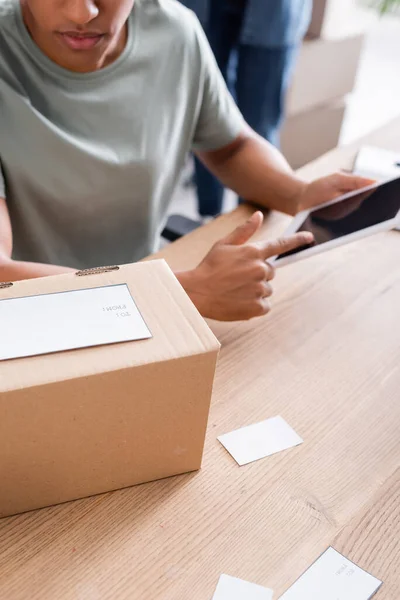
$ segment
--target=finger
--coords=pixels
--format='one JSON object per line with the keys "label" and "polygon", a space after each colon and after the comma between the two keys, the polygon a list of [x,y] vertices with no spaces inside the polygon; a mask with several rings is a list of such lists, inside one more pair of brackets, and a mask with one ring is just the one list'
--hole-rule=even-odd
{"label": "finger", "polygon": [[353,174],[341,173],[335,173],[334,176],[334,182],[336,186],[340,191],[344,193],[364,188],[374,184],[376,180],[369,178],[361,177]]}
{"label": "finger", "polygon": [[257,282],[252,288],[248,288],[252,295],[254,297],[258,299],[269,298],[273,293],[273,289],[270,283],[264,280],[265,281]]}
{"label": "finger", "polygon": [[237,306],[232,314],[230,314],[227,320],[245,321],[256,317],[260,317],[265,315],[269,313],[271,309],[270,303],[268,298],[259,298],[255,301],[247,302]]}
{"label": "finger", "polygon": [[270,281],[274,279],[276,274],[276,270],[275,269],[271,264],[267,263],[265,263],[266,267],[266,278],[265,276],[266,281]]}
{"label": "finger", "polygon": [[268,298],[272,296],[273,294],[273,290],[272,286],[269,282],[265,281],[263,283],[263,292],[261,297],[264,298]]}
{"label": "finger", "polygon": [[[264,258],[258,261],[256,266],[254,270],[255,279],[259,281],[269,281],[274,279],[275,275],[275,269],[272,265],[267,262],[266,262]],[[260,250],[257,251],[260,253]]]}
{"label": "finger", "polygon": [[261,250],[265,260],[301,247],[310,245],[314,240],[314,236],[309,232],[300,232],[286,238],[282,238],[272,241],[266,242]]}
{"label": "finger", "polygon": [[255,308],[255,316],[264,316],[270,312],[271,308],[271,306],[268,298],[264,298],[259,301]]}
{"label": "finger", "polygon": [[256,249],[258,257],[259,257],[251,269],[251,274],[254,280],[260,282],[268,280],[272,280],[274,276],[274,268],[266,262],[260,256],[260,249]]}
{"label": "finger", "polygon": [[261,226],[263,222],[263,213],[260,211],[256,211],[246,222],[238,227],[225,237],[221,242],[228,245],[240,245],[246,243],[256,232]]}

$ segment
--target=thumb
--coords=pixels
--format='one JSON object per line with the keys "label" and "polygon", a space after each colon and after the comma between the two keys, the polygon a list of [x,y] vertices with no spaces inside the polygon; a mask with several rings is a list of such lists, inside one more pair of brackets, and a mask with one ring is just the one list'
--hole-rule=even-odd
{"label": "thumb", "polygon": [[337,173],[336,176],[337,177],[336,181],[340,191],[345,192],[355,191],[369,186],[375,184],[376,180],[373,179],[350,174],[342,173]]}
{"label": "thumb", "polygon": [[239,226],[235,229],[223,239],[222,238],[221,243],[229,245],[240,245],[245,243],[258,231],[261,226],[263,222],[264,217],[262,211],[256,211],[245,223]]}

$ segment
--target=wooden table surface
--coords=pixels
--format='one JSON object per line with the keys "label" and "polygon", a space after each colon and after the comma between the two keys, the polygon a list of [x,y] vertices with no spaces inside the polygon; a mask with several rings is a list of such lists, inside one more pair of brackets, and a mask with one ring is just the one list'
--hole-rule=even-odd
{"label": "wooden table surface", "polygon": [[[376,600],[399,600],[400,591],[400,233],[390,231],[280,269],[275,284],[274,309],[268,317],[245,323],[210,323],[222,343],[206,442],[202,471],[2,520],[0,524],[0,600],[123,600],[210,600],[221,572],[273,588],[276,599],[330,544],[384,582]],[[301,446],[240,468],[216,440],[217,435],[280,414],[306,440]],[[170,246],[161,253],[175,270],[192,266],[204,255],[211,243],[246,218],[251,208],[244,206]],[[351,165],[356,150],[358,146],[336,150],[301,170],[304,177],[311,178]],[[400,119],[367,138],[368,142],[400,151]],[[260,238],[280,232],[285,224],[285,216],[269,215]]]}

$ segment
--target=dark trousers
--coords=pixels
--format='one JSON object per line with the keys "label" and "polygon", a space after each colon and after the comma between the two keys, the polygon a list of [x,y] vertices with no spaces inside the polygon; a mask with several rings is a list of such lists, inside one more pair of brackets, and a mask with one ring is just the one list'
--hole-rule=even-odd
{"label": "dark trousers", "polygon": [[[285,94],[288,86],[298,47],[294,46],[279,48],[270,48],[246,45],[239,43],[245,3],[220,0],[211,3],[210,21],[206,33],[220,69],[247,123],[260,135],[275,145],[279,146],[279,130],[283,115]],[[199,213],[203,216],[213,216],[221,213],[224,189],[220,182],[196,159],[196,181]]]}

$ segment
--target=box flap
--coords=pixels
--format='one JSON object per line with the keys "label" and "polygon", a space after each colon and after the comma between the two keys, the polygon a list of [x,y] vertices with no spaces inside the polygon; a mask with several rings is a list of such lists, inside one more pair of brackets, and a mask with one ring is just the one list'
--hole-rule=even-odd
{"label": "box flap", "polygon": [[[172,360],[191,355],[219,350],[219,343],[185,292],[164,260],[151,261],[120,266],[118,270],[106,272],[95,270],[78,277],[76,273],[17,282],[13,286],[0,289],[0,299],[17,298],[75,290],[80,290],[113,285],[126,284],[152,335],[150,339],[118,343],[24,358],[17,358],[0,362],[0,392],[80,377],[168,360]],[[1,322],[1,302],[0,304],[0,324]]]}

